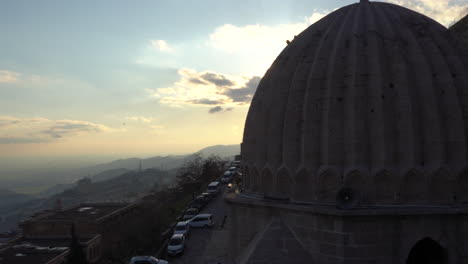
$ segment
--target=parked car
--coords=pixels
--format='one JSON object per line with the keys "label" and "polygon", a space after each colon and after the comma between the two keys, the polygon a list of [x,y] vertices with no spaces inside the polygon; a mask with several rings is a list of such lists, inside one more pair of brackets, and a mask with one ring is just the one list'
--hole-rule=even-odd
{"label": "parked car", "polygon": [[226,171],[221,178],[221,182],[223,183],[227,183],[231,181],[232,180],[232,176],[233,172],[229,171]]}
{"label": "parked car", "polygon": [[183,254],[183,252],[185,248],[185,236],[182,234],[174,234],[169,241],[167,248],[167,253],[171,256],[175,256],[179,254]]}
{"label": "parked car", "polygon": [[231,167],[229,167],[228,171],[235,172],[237,169],[237,167],[233,166]]}
{"label": "parked car", "polygon": [[189,221],[190,226],[193,227],[212,227],[214,224],[214,222],[212,214],[201,214],[197,215],[191,219]]}
{"label": "parked car", "polygon": [[205,199],[207,203],[211,201],[213,197],[213,195],[207,192],[205,192],[200,195],[201,196],[205,198],[203,199]]}
{"label": "parked car", "polygon": [[197,214],[198,216],[199,210],[196,208],[188,208],[184,213],[183,218],[182,216],[182,220],[189,220],[196,216]]}
{"label": "parked car", "polygon": [[218,181],[214,181],[216,182],[211,182],[207,187],[207,192],[213,195],[214,196],[218,194],[220,190],[220,182]]}
{"label": "parked car", "polygon": [[190,227],[189,223],[186,221],[180,221],[182,222],[178,222],[174,228],[174,234],[181,234],[187,237],[189,233]]}
{"label": "parked car", "polygon": [[136,257],[132,257],[129,264],[168,264],[169,262],[165,260],[160,260],[152,256],[134,256]]}
{"label": "parked car", "polygon": [[193,208],[198,208],[196,209],[200,210],[206,205],[207,201],[204,196],[198,196],[191,202],[190,207]]}

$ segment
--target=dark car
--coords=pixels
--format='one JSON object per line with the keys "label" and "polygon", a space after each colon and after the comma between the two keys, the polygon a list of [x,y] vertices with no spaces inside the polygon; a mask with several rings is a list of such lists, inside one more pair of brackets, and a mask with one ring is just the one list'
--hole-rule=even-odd
{"label": "dark car", "polygon": [[182,220],[188,220],[192,218],[198,214],[199,214],[199,209],[197,208],[188,208],[184,213],[183,218],[182,216]]}
{"label": "dark car", "polygon": [[205,198],[202,196],[198,196],[191,202],[190,207],[199,209],[200,210],[205,206],[207,202]]}
{"label": "dark car", "polygon": [[211,199],[215,196],[211,193],[205,192],[203,193],[199,196],[203,196],[207,203],[210,201],[211,201]]}

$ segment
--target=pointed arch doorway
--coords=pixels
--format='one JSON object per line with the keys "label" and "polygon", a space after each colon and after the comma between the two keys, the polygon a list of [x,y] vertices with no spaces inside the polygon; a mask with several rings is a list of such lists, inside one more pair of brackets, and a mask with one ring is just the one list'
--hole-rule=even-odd
{"label": "pointed arch doorway", "polygon": [[407,259],[406,264],[448,264],[448,257],[447,250],[441,246],[438,242],[428,237],[426,237],[415,244],[411,250],[409,254]]}

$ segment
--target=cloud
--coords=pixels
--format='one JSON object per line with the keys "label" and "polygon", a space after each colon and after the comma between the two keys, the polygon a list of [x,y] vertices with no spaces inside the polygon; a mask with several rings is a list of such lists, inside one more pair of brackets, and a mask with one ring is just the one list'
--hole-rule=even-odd
{"label": "cloud", "polygon": [[235,84],[235,82],[228,79],[223,75],[209,72],[203,74],[199,77],[201,77],[205,80],[214,84],[218,86],[234,86]]}
{"label": "cloud", "polygon": [[140,116],[128,116],[130,117],[125,117],[126,120],[132,121],[143,122],[141,123],[151,124],[153,122],[153,118],[151,118]]}
{"label": "cloud", "polygon": [[169,53],[173,53],[174,51],[174,49],[164,40],[151,40],[150,42],[152,47],[162,52]]}
{"label": "cloud", "polygon": [[466,12],[467,5],[467,1],[457,0],[386,0],[388,2],[400,5],[418,12],[424,14],[429,17],[437,21],[447,27],[458,20],[463,13]]}
{"label": "cloud", "polygon": [[37,138],[19,137],[0,137],[0,144],[22,144],[37,143],[41,143],[48,142],[51,141],[45,138]]}
{"label": "cloud", "polygon": [[224,108],[220,106],[216,106],[216,107],[211,108],[207,111],[210,113],[211,113],[211,114],[220,112],[225,111],[232,111],[233,109],[232,107],[226,108]]}
{"label": "cloud", "polygon": [[104,125],[90,122],[74,120],[54,120],[43,118],[19,118],[8,116],[0,116],[0,144],[36,143],[43,142],[50,142],[62,138],[81,135],[85,134],[107,132],[112,131],[112,129]]}
{"label": "cloud", "polygon": [[292,39],[296,35],[329,13],[329,11],[316,11],[309,17],[304,18],[300,23],[282,24],[274,26],[269,26],[257,24],[253,25],[238,26],[230,24],[227,24],[217,27],[209,37],[209,45],[217,49],[228,53],[247,52],[255,55],[268,53],[272,57],[276,56],[281,49],[286,45],[286,40]]}
{"label": "cloud", "polygon": [[250,103],[255,92],[261,79],[262,78],[258,76],[254,76],[246,83],[245,87],[240,88],[236,89],[227,89],[222,93],[225,95],[229,97],[233,102],[244,103]]}
{"label": "cloud", "polygon": [[177,106],[188,105],[211,106],[215,105],[220,106],[225,106],[226,109],[241,105],[249,104],[261,78],[258,76],[249,77],[245,76],[235,76],[207,71],[199,72],[189,69],[181,69],[179,72],[180,79],[170,87],[155,89],[151,91],[153,97],[156,97],[162,103]]}
{"label": "cloud", "polygon": [[21,74],[16,72],[5,70],[0,70],[0,83],[10,83],[17,82],[19,79],[20,75]]}
{"label": "cloud", "polygon": [[221,111],[224,109],[220,106],[217,106],[209,109],[209,113],[216,113]]}
{"label": "cloud", "polygon": [[199,99],[191,100],[187,101],[187,102],[195,104],[210,105],[214,105],[221,104],[225,101],[221,100],[213,100],[205,98],[201,98],[203,99]]}

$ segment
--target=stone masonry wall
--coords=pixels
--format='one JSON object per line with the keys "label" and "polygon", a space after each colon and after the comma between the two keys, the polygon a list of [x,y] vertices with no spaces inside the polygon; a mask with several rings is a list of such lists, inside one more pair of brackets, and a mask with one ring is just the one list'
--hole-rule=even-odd
{"label": "stone masonry wall", "polygon": [[411,249],[417,242],[427,237],[434,240],[447,250],[450,264],[461,264],[463,260],[468,259],[468,242],[464,242],[468,237],[468,215],[456,214],[383,215],[366,215],[344,216],[311,212],[304,212],[282,208],[243,205],[230,203],[232,229],[231,238],[231,256],[235,263],[246,263],[246,256],[255,249],[255,242],[273,217],[279,218],[287,225],[299,242],[311,255],[310,263],[325,264],[371,264],[397,264],[405,263]]}

